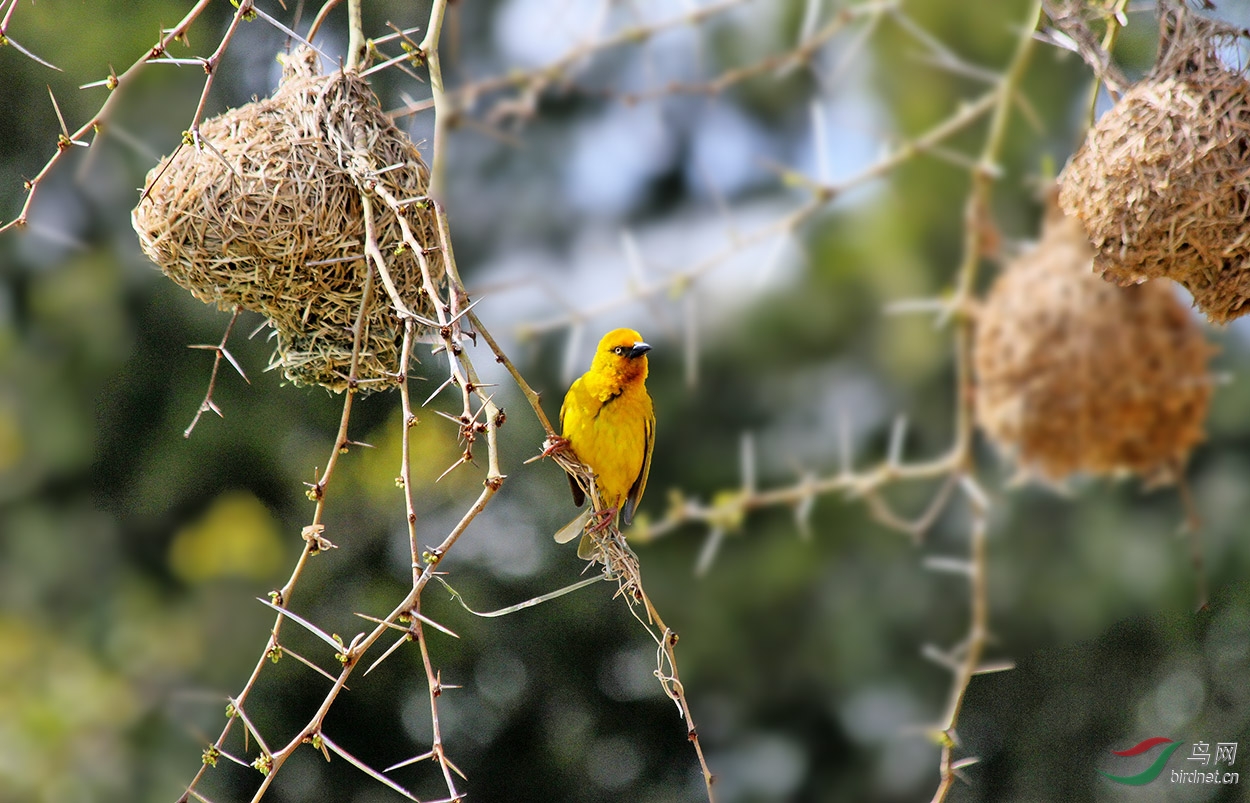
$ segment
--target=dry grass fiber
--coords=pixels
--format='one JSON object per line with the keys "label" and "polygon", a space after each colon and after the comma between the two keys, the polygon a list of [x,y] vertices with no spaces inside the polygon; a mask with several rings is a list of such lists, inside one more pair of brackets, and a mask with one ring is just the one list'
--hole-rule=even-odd
{"label": "dry grass fiber", "polygon": [[[402,211],[418,240],[428,248],[438,242],[431,211],[419,200],[426,192],[429,174],[413,142],[384,115],[366,81],[353,73],[318,74],[316,54],[304,48],[288,58],[282,82],[271,98],[257,100],[202,123],[200,148],[186,143],[149,172],[146,194],[131,216],[144,251],[167,275],[202,301],[226,308],[238,306],[264,314],[276,330],[277,346],[273,362],[295,384],[318,384],[337,391],[347,387],[353,348],[353,332],[367,283],[370,287],[357,373],[362,391],[386,387],[398,381],[401,322],[378,277],[366,282],[370,268],[365,258],[366,226],[361,197],[376,180],[396,198],[413,201]],[[376,240],[400,297],[413,313],[427,312],[420,266],[412,248],[404,246],[397,215],[381,202],[373,203]],[[435,283],[442,278],[442,261],[437,249],[427,251]]]}
{"label": "dry grass fiber", "polygon": [[1103,280],[1091,269],[1094,255],[1078,222],[1052,207],[1037,247],[1010,264],[995,282],[980,311],[974,345],[977,422],[999,449],[1014,457],[1022,475],[1057,483],[1075,472],[1097,475],[1132,472],[1152,483],[1174,480],[1193,447],[1203,439],[1203,425],[1213,387],[1207,364],[1214,350],[1169,283],[1153,282],[1123,288]]}
{"label": "dry grass fiber", "polygon": [[1212,322],[1224,323],[1250,311],[1250,224],[1250,85],[1241,71],[1227,68],[1221,56],[1240,34],[1181,5],[1163,14],[1159,61],[1149,76],[1126,92],[1114,108],[1103,115],[1061,174],[1061,202],[1066,212],[1079,217],[1096,251],[1095,269],[1122,285],[1156,278],[1170,278],[1185,286]]}

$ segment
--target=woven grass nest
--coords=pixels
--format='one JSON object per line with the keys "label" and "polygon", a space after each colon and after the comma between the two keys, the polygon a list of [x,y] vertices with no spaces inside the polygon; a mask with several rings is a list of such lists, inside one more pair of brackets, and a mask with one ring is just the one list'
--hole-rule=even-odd
{"label": "woven grass nest", "polygon": [[1091,268],[1094,256],[1079,222],[1055,208],[1050,209],[1039,245],[1010,264],[992,286],[978,317],[974,346],[976,422],[1000,450],[1015,458],[1022,479],[1036,478],[1055,484],[1076,473],[1095,475],[1135,473],[1152,485],[1176,480],[1192,448],[1204,438],[1203,425],[1213,387],[1207,364],[1214,350],[1170,284],[1153,282],[1123,288],[1102,280]]}
{"label": "woven grass nest", "polygon": [[1066,212],[1078,216],[1096,250],[1095,269],[1123,285],[1153,278],[1170,278],[1185,286],[1212,322],[1224,323],[1250,311],[1250,225],[1250,85],[1241,71],[1228,68],[1220,57],[1241,33],[1178,4],[1161,12],[1160,56],[1150,75],[1127,91],[1112,109],[1102,116],[1063,172],[1061,202]]}
{"label": "woven grass nest", "polygon": [[[376,390],[398,382],[402,324],[378,274],[371,278],[365,257],[366,225],[361,193],[371,193],[375,238],[398,294],[409,310],[420,315],[429,312],[419,263],[413,248],[404,246],[398,216],[371,190],[374,181],[401,202],[425,196],[429,174],[413,142],[386,117],[366,81],[351,71],[319,75],[317,53],[304,47],[286,59],[282,81],[272,97],[253,101],[200,124],[201,146],[183,145],[148,173],[145,195],[131,216],[144,252],[163,272],[199,299],[228,310],[236,305],[265,315],[276,332],[276,350],[271,364],[297,385],[317,384],[339,392],[348,386],[356,323],[367,283],[370,288],[357,368],[360,391]],[[432,212],[423,203],[411,202],[400,208],[417,241],[428,248],[438,243]],[[441,281],[444,267],[438,249],[427,250],[432,282]]]}

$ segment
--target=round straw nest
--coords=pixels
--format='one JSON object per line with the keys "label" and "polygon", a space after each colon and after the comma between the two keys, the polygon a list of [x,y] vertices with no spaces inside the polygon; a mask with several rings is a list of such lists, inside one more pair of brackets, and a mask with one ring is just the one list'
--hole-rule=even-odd
{"label": "round straw nest", "polygon": [[1242,73],[1226,68],[1217,51],[1231,44],[1239,33],[1180,6],[1162,14],[1160,56],[1151,75],[1133,87],[1098,122],[1060,176],[1064,211],[1079,217],[1096,251],[1095,269],[1122,285],[1153,278],[1170,278],[1185,286],[1212,322],[1224,323],[1250,311],[1245,305],[1250,290],[1250,85]]}
{"label": "round straw nest", "polygon": [[357,388],[368,392],[398,382],[402,323],[380,273],[366,259],[366,200],[372,209],[372,232],[396,294],[409,311],[431,317],[418,252],[404,240],[400,215],[426,256],[431,282],[440,283],[444,272],[432,211],[424,201],[429,174],[413,142],[386,117],[366,81],[351,71],[319,75],[317,53],[305,48],[286,59],[282,81],[272,98],[257,100],[201,123],[198,144],[187,142],[148,174],[145,195],[131,216],[144,251],[169,277],[203,301],[227,309],[237,306],[264,314],[276,332],[276,351],[271,364],[297,385],[317,384],[338,391],[348,387],[358,318],[364,308],[356,371]]}
{"label": "round straw nest", "polygon": [[1207,364],[1213,352],[1200,327],[1167,282],[1120,287],[1100,279],[1092,270],[1093,253],[1078,222],[1053,208],[1048,216],[1039,245],[1009,265],[991,288],[978,317],[973,356],[976,379],[975,409],[978,424],[1002,452],[1015,457],[1021,477],[1057,482],[1077,472],[1097,475],[1132,472],[1151,484],[1175,481],[1192,448],[1203,439],[1203,424],[1213,387]]}

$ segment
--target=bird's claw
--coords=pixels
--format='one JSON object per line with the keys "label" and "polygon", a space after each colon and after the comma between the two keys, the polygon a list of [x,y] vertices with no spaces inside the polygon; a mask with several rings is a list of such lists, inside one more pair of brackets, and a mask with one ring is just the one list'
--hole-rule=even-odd
{"label": "bird's claw", "polygon": [[599,533],[606,529],[614,519],[619,509],[614,507],[599,510],[594,513],[591,520],[586,529],[586,533]]}
{"label": "bird's claw", "polygon": [[540,455],[541,458],[549,457],[557,453],[565,451],[569,448],[569,439],[562,436],[553,436],[544,441],[544,448]]}

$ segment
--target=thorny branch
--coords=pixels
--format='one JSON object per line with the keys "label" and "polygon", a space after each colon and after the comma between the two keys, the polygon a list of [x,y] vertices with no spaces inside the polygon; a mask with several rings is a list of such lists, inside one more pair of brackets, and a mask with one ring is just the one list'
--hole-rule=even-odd
{"label": "thorny branch", "polygon": [[709,803],[715,803],[714,786],[716,779],[709,767],[679,674],[675,650],[678,640],[678,634],[665,624],[658,611],[643,589],[639,578],[637,591],[649,619],[660,633],[658,637],[647,622],[641,622],[658,645],[657,667],[655,674],[667,694],[677,705],[681,716],[687,725],[687,735],[695,750],[702,772],[708,796]]}
{"label": "thorny branch", "polygon": [[[1095,72],[1095,80],[1089,103],[1091,116],[1098,93],[1099,86],[1104,84],[1113,95],[1117,96],[1128,88],[1130,81],[1110,59],[1111,50],[1125,22],[1128,0],[1111,0],[1101,8],[1096,4],[1077,3],[1072,0],[1045,0],[1043,8],[1053,27],[1040,31],[1038,35],[1043,41],[1078,54]],[[1088,15],[1100,13],[1105,22],[1105,32],[1101,44],[1089,25]]]}
{"label": "thorny branch", "polygon": [[[222,751],[236,719],[236,712],[244,710],[249,696],[267,663],[281,659],[283,650],[279,637],[296,586],[310,557],[336,546],[323,535],[325,527],[322,522],[326,500],[326,489],[341,454],[346,451],[348,442],[347,433],[355,391],[349,388],[345,395],[340,423],[325,470],[317,480],[309,486],[308,495],[316,504],[311,522],[303,531],[304,546],[292,572],[283,588],[270,594],[271,605],[279,610],[267,643],[242,691],[232,699],[226,724],[218,738],[205,752],[205,760],[189,784],[186,795],[192,795],[208,768],[215,765],[214,757]],[[253,800],[258,801],[276,776],[278,771],[294,749],[291,744],[275,753],[263,755],[258,758],[264,765],[264,779]],[[372,273],[368,273],[360,311],[353,330],[353,350],[349,378],[356,378]],[[326,699],[332,703],[350,672],[351,664],[345,661],[343,670]],[[319,731],[320,719],[325,713],[319,710],[321,717],[314,717],[314,727]],[[305,733],[310,739],[313,732],[306,728]],[[295,745],[302,741],[303,733]]]}
{"label": "thorny branch", "polygon": [[[756,0],[721,0],[656,22],[624,29],[571,50],[542,68],[530,71],[518,71],[471,83],[453,92],[443,94],[445,124],[449,125],[474,109],[481,98],[502,90],[516,90],[521,99],[513,101],[497,101],[491,104],[494,116],[501,119],[505,116],[527,116],[533,112],[538,98],[552,86],[567,82],[578,65],[609,50],[645,41],[667,30],[696,26]],[[437,94],[430,99],[413,103],[392,113],[396,117],[423,111],[439,101]]]}
{"label": "thorny branch", "polygon": [[233,38],[241,22],[249,18],[253,7],[252,0],[241,0],[216,50],[206,59],[201,60],[206,77],[199,101],[189,128],[193,145],[199,147],[202,142],[199,131],[199,125],[205,112],[208,96],[211,89],[217,68],[230,42]]}
{"label": "thorny branch", "polygon": [[919,155],[930,153],[944,141],[974,124],[994,108],[1002,93],[997,87],[962,107],[951,116],[915,138],[898,146],[874,163],[839,181],[825,183],[796,172],[784,171],[781,176],[783,183],[807,190],[810,196],[806,202],[781,218],[741,234],[732,233],[722,249],[685,268],[653,280],[637,283],[621,295],[593,305],[580,308],[565,302],[568,313],[526,324],[520,329],[523,337],[562,329],[578,327],[586,321],[628,305],[655,298],[681,296],[696,286],[697,281],[721,267],[742,250],[791,235],[819,212],[851,190],[883,177]]}
{"label": "thorny branch", "polygon": [[[396,200],[374,182],[361,191],[368,229],[366,251],[375,270],[369,270],[354,330],[353,352],[341,421],[325,470],[310,487],[307,495],[317,503],[311,523],[304,529],[305,546],[285,587],[272,593],[270,605],[279,611],[267,645],[242,691],[232,699],[227,722],[217,740],[205,752],[205,762],[188,786],[187,796],[199,797],[196,787],[220,754],[236,718],[246,720],[246,701],[266,663],[280,659],[284,653],[279,637],[283,620],[292,619],[336,648],[341,669],[314,715],[286,745],[272,752],[260,742],[262,753],[253,764],[264,776],[252,800],[260,801],[293,751],[307,743],[329,756],[333,752],[375,779],[413,799],[412,795],[381,773],[339,748],[323,731],[323,721],[363,655],[388,629],[399,628],[419,642],[427,677],[435,738],[428,756],[438,761],[452,801],[461,798],[452,776],[460,773],[447,757],[442,741],[437,701],[445,685],[432,665],[422,623],[432,623],[420,614],[420,596],[442,558],[501,487],[496,431],[505,418],[485,393],[462,346],[460,302],[464,289],[447,282],[446,299],[426,255],[431,250],[442,250],[445,262],[453,261],[442,207],[436,205],[441,241],[437,244],[418,242],[408,226]],[[335,546],[325,537],[323,519],[329,483],[340,455],[346,452],[350,443],[347,434],[356,391],[360,345],[375,271],[386,286],[404,327],[400,366],[403,430],[400,474],[412,556],[413,584],[405,599],[368,633],[360,633],[345,644],[289,610],[292,594],[310,557]],[[417,319],[398,299],[373,233],[370,191],[397,210],[406,244],[417,254],[421,266],[424,290],[432,302],[442,349],[447,354],[451,382],[460,388],[462,397],[461,434],[468,446],[461,462],[472,460],[471,444],[481,432],[486,434],[488,457],[487,477],[479,497],[438,547],[423,552],[419,547],[411,488],[411,428],[418,422],[411,406],[407,376]],[[432,23],[441,21],[445,3],[439,0],[431,13]],[[482,407],[474,413],[470,399],[476,394]],[[442,162],[441,151],[435,150],[435,164]],[[441,79],[431,83],[441,88]],[[437,44],[437,36],[426,40]]]}
{"label": "thorny branch", "polygon": [[[956,419],[953,443],[947,453],[928,462],[908,463],[901,461],[904,427],[895,426],[886,460],[874,468],[858,472],[851,464],[849,445],[843,442],[841,470],[825,478],[806,476],[794,485],[760,492],[755,486],[752,448],[743,448],[742,489],[715,494],[710,505],[676,495],[667,514],[655,523],[638,529],[639,540],[663,536],[690,522],[700,522],[708,529],[707,542],[698,568],[705,571],[725,532],[741,527],[749,511],[785,505],[794,509],[797,525],[805,532],[815,499],[833,492],[865,498],[878,521],[919,539],[946,506],[954,489],[961,489],[970,509],[969,561],[936,561],[933,568],[945,571],[953,565],[970,580],[970,626],[965,640],[949,652],[930,647],[924,652],[952,672],[953,679],[945,718],[931,731],[941,747],[940,782],[932,801],[944,801],[960,769],[977,759],[956,759],[959,716],[973,676],[1007,667],[983,665],[984,650],[989,636],[987,591],[986,532],[989,501],[976,479],[973,452],[971,351],[973,319],[968,312],[973,307],[977,273],[984,256],[985,231],[993,225],[988,216],[989,201],[1005,139],[1006,125],[1034,44],[1034,33],[1041,21],[1041,0],[1034,0],[1025,19],[1012,60],[988,94],[916,141],[863,172],[855,181],[882,174],[913,154],[933,147],[941,138],[988,111],[991,115],[979,158],[972,171],[972,184],[965,206],[963,256],[957,272],[955,294],[937,305],[946,320],[953,320],[956,373]],[[919,518],[910,519],[897,515],[879,494],[882,489],[895,483],[939,480],[938,490]],[[816,185],[816,197],[833,197],[846,189],[844,185]],[[562,320],[549,322],[552,327],[567,324]]]}
{"label": "thorny branch", "polygon": [[[97,113],[66,139],[75,142],[81,141],[89,134],[95,134],[96,140],[105,129],[105,125],[120,94],[116,90],[126,87],[147,64],[160,60],[172,43],[185,40],[187,31],[212,0],[198,0],[194,7],[173,28],[166,30],[155,46],[120,75],[112,75],[103,83],[111,92]],[[0,233],[12,227],[22,227],[26,225],[29,211],[41,183],[69,149],[62,139],[56,150],[36,176],[26,181],[25,185],[27,196],[17,217],[0,226]]]}
{"label": "thorny branch", "polygon": [[[569,86],[579,65],[611,49],[641,42],[671,28],[700,26],[753,0],[720,0],[640,27],[626,28],[575,48],[541,69],[486,79],[449,92],[444,86],[438,52],[447,1],[435,0],[419,54],[428,71],[432,97],[400,114],[433,107],[435,120],[429,203],[438,225],[438,243],[421,243],[407,225],[402,202],[375,181],[360,193],[370,233],[365,247],[373,271],[386,288],[403,330],[400,382],[403,428],[400,479],[412,559],[412,588],[384,619],[368,618],[376,627],[343,643],[289,609],[307,560],[335,546],[325,535],[324,508],[339,456],[346,453],[365,308],[362,304],[354,329],[353,355],[340,423],[324,471],[309,484],[308,495],[317,505],[303,533],[304,547],[288,579],[268,603],[277,613],[267,644],[240,693],[231,698],[226,723],[183,796],[201,798],[196,788],[218,755],[233,758],[224,747],[237,718],[261,751],[253,765],[265,773],[253,800],[260,800],[287,759],[303,744],[340,757],[413,800],[411,794],[337,745],[323,731],[323,720],[366,652],[390,629],[401,636],[369,669],[408,641],[417,641],[425,673],[434,735],[431,750],[398,766],[429,758],[437,761],[451,800],[461,799],[453,776],[461,774],[447,756],[440,729],[438,701],[447,688],[431,656],[425,625],[449,632],[421,614],[421,595],[443,558],[502,486],[497,437],[504,420],[464,350],[468,322],[512,376],[549,436],[556,435],[534,392],[474,312],[455,265],[443,198],[446,185],[446,144],[449,127],[489,97],[491,120],[532,115],[539,96],[553,88]],[[837,181],[783,170],[781,182],[808,192],[806,200],[783,218],[731,239],[725,248],[676,273],[635,287],[621,297],[530,325],[531,332],[580,327],[585,321],[625,304],[667,293],[680,295],[742,248],[792,234],[805,222],[849,190],[883,176],[919,154],[938,154],[944,141],[990,114],[990,121],[966,204],[964,248],[953,297],[940,305],[954,327],[957,407],[954,440],[948,453],[927,462],[902,461],[903,428],[897,426],[887,459],[873,469],[855,470],[846,456],[839,471],[827,477],[805,476],[792,486],[759,491],[745,459],[743,489],[718,495],[710,505],[677,497],[667,515],[637,534],[657,538],[693,521],[705,524],[716,540],[741,523],[752,510],[789,505],[804,528],[815,500],[833,492],[864,499],[881,522],[920,538],[959,490],[970,508],[969,560],[941,562],[967,575],[970,586],[970,624],[967,638],[953,649],[926,651],[954,675],[946,715],[933,732],[941,747],[941,780],[933,801],[944,801],[960,768],[975,759],[956,759],[959,717],[971,679],[980,671],[989,628],[986,595],[986,499],[973,474],[970,381],[971,306],[988,218],[988,205],[1010,111],[1019,101],[1019,85],[1041,14],[1041,0],[1033,1],[1010,65],[986,93],[929,130],[900,145],[860,172]],[[448,385],[458,388],[462,411],[455,417],[466,449],[453,468],[473,461],[473,445],[484,433],[489,457],[482,492],[437,547],[421,549],[412,492],[410,431],[417,423],[406,378],[419,324],[432,326],[447,361]],[[246,714],[249,697],[266,664],[289,654],[333,680],[316,712],[287,744],[272,751]],[[822,27],[807,26],[794,48],[697,83],[675,84],[621,99],[628,103],[680,92],[719,93],[752,76],[811,64],[817,52],[855,19],[905,18],[896,2],[869,2],[843,8]],[[657,677],[686,720],[712,801],[713,781],[678,674],[674,648],[677,640],[643,590],[635,556],[616,532],[618,554],[604,562],[607,575],[624,577],[621,588],[632,608],[640,601],[647,617],[643,623],[658,645]],[[184,37],[211,0],[201,0],[126,71],[101,82],[111,92],[99,110],[74,133],[64,133],[54,154],[31,181],[20,214],[0,229],[23,226],[40,184],[70,146],[102,133],[119,93],[148,62],[181,62],[167,57],[167,48]],[[375,201],[395,210],[406,244],[417,256],[435,320],[419,320],[399,299],[371,229]],[[279,632],[288,618],[334,647],[339,670],[332,674],[282,646]],[[242,0],[212,56],[194,60],[207,74],[189,134],[194,144],[215,70],[240,22],[257,10],[252,0]],[[897,483],[936,481],[932,502],[913,520],[895,514],[881,491]],[[217,411],[211,396],[222,357],[235,364],[224,347],[237,312],[216,350],[208,391],[188,433],[205,410]],[[348,66],[363,66],[358,0],[351,0],[353,44]],[[963,74],[985,74],[932,44],[933,62]],[[0,43],[17,44],[4,36],[17,2],[11,0],[0,22]],[[434,275],[428,255],[440,251],[447,275]],[[1105,53],[1119,28],[1110,20],[1101,50]],[[1109,62],[1099,76],[1114,89],[1116,77]],[[316,26],[339,0],[329,0],[317,17]]]}
{"label": "thorny branch", "polygon": [[[169,55],[169,48],[175,43],[188,44],[187,32],[213,0],[199,0],[175,26],[164,30],[156,43],[120,75],[112,72],[103,80],[87,84],[81,88],[104,87],[110,92],[104,102],[91,118],[72,133],[65,132],[58,138],[56,149],[36,175],[24,183],[26,197],[17,217],[0,225],[0,233],[12,228],[23,228],[28,222],[28,215],[43,181],[73,145],[91,147],[107,132],[107,125],[122,90],[129,87],[141,70],[149,64],[195,65],[202,68],[206,76],[197,107],[184,138],[183,145],[204,146],[199,129],[217,68],[240,23],[259,17],[288,35],[311,46],[309,42],[257,7],[254,0],[240,0],[228,26],[211,56],[188,59],[174,58]],[[17,44],[4,34],[17,1],[13,0],[0,25],[0,44]],[[48,66],[53,66],[18,46],[21,52]]]}
{"label": "thorny branch", "polygon": [[[412,761],[432,758],[439,764],[451,801],[460,799],[453,776],[461,773],[448,758],[441,732],[438,703],[445,686],[431,659],[423,624],[434,624],[420,613],[420,596],[444,556],[500,488],[504,478],[498,467],[497,429],[505,419],[486,392],[463,348],[462,321],[472,313],[455,269],[446,214],[434,191],[430,203],[436,216],[439,243],[421,243],[405,221],[403,205],[377,182],[366,182],[361,194],[368,242],[365,249],[371,266],[354,334],[353,355],[339,433],[324,474],[313,484],[308,494],[318,502],[312,523],[305,528],[306,546],[287,585],[274,595],[270,605],[279,611],[268,645],[243,691],[233,699],[227,723],[216,743],[206,752],[206,762],[187,789],[190,796],[214,757],[226,754],[222,748],[235,718],[246,720],[245,704],[264,663],[282,655],[278,632],[284,619],[290,618],[338,649],[336,656],[342,667],[315,714],[286,745],[272,752],[260,742],[262,753],[253,764],[265,775],[252,800],[260,801],[293,751],[304,744],[341,757],[375,779],[411,798],[411,794],[359,759],[344,752],[323,730],[323,721],[362,656],[388,630],[408,622],[405,637],[374,663],[373,667],[409,638],[417,640],[426,676],[433,729],[432,749]],[[332,545],[325,537],[322,519],[329,479],[339,457],[348,447],[347,431],[356,385],[358,357],[370,285],[376,271],[405,327],[401,363],[401,404],[403,412],[402,462],[400,472],[412,557],[413,585],[405,599],[368,634],[360,633],[346,644],[289,611],[290,598],[307,558]],[[449,384],[459,388],[463,406],[458,422],[465,450],[458,464],[472,461],[472,445],[481,432],[487,437],[488,467],[482,494],[439,546],[427,551],[419,551],[411,489],[411,427],[416,423],[406,379],[417,317],[406,308],[388,277],[386,262],[374,238],[370,193],[396,211],[405,245],[418,256],[425,294],[431,302],[436,330],[448,362]],[[645,595],[635,561],[631,585],[635,597],[646,601],[648,615],[662,629],[661,644],[667,670],[657,673],[670,696],[678,702],[707,783],[709,801],[714,801],[712,777],[692,722],[689,706],[677,675],[674,634],[666,627]],[[436,107],[442,84],[437,59],[428,49],[424,55],[435,91]],[[434,276],[428,255],[437,249],[448,271],[443,284]],[[492,346],[498,360],[512,366],[478,319],[472,322]],[[431,14],[431,31],[441,24],[444,3],[436,2]],[[438,176],[443,157],[436,138],[432,175]],[[535,395],[529,390],[534,409],[548,427]],[[426,37],[426,43],[437,44],[437,33]],[[476,396],[481,407],[474,412],[472,397]]]}
{"label": "thorny branch", "polygon": [[[17,0],[7,0],[8,7],[0,21],[0,48],[8,44],[28,58],[44,66],[54,70],[61,71],[55,65],[45,60],[21,45],[15,40],[8,36],[8,29],[17,4]],[[0,8],[4,7],[5,3],[0,2]]]}
{"label": "thorny branch", "polygon": [[221,417],[222,413],[213,400],[213,395],[222,359],[226,359],[235,370],[250,384],[249,380],[239,364],[225,347],[235,324],[242,311],[240,307],[235,307],[221,340],[216,346],[198,345],[190,348],[210,350],[215,351],[215,357],[206,393],[192,421],[184,431],[184,438],[189,438],[204,412],[210,411]]}

